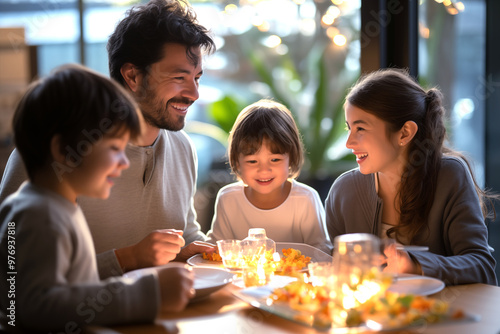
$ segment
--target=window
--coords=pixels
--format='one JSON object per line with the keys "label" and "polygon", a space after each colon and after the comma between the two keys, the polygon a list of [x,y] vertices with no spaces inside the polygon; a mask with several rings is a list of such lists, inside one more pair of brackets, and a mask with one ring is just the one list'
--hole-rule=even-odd
{"label": "window", "polygon": [[[83,63],[87,66],[104,74],[108,74],[106,46],[107,39],[114,29],[115,25],[124,13],[135,1],[121,1],[117,0],[99,1],[82,1],[81,4],[84,9],[82,13],[83,21],[80,25],[80,0],[38,1],[22,0],[18,1],[2,0],[0,4],[0,27],[23,27],[25,31],[25,40],[28,45],[36,46],[37,60],[37,73],[42,76],[50,72],[53,68],[66,63]],[[81,53],[81,26],[83,26],[83,33],[84,49]]]}
{"label": "window", "polygon": [[486,77],[485,73],[486,31],[486,1],[470,0],[463,0],[459,2],[439,2],[427,0],[421,4],[419,14],[420,18],[419,25],[419,80],[427,85],[439,87],[445,96],[445,104],[450,113],[449,117],[450,121],[448,130],[451,143],[454,148],[465,153],[473,162],[478,183],[484,187],[485,179],[484,171],[485,155],[485,99]]}

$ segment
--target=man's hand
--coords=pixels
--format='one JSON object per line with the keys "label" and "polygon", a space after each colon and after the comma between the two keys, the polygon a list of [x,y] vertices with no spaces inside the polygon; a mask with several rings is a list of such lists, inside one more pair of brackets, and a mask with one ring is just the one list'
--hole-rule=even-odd
{"label": "man's hand", "polygon": [[135,245],[115,250],[115,253],[124,272],[147,267],[152,267],[166,264],[175,259],[185,244],[185,242],[182,236],[183,232],[184,231],[172,229],[165,229],[161,230],[157,230],[152,232]]}
{"label": "man's hand", "polygon": [[210,243],[199,241],[194,241],[181,250],[180,252],[175,259],[175,261],[180,261],[184,262],[192,256],[204,252],[211,253],[215,251],[217,247],[216,245]]}

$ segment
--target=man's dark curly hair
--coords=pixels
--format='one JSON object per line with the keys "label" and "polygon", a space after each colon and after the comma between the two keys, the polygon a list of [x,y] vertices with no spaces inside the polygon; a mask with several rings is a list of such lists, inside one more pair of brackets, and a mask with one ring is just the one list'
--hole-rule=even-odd
{"label": "man's dark curly hair", "polygon": [[107,47],[109,62],[110,77],[125,86],[125,82],[120,71],[124,63],[130,63],[137,67],[142,73],[147,74],[149,66],[158,61],[162,58],[165,44],[170,43],[178,43],[186,46],[187,57],[195,64],[199,61],[194,49],[199,47],[206,55],[215,52],[215,43],[209,35],[209,31],[197,22],[196,14],[190,5],[182,0],[153,0],[144,5],[135,6],[128,10],[126,16],[118,25],[108,41]]}

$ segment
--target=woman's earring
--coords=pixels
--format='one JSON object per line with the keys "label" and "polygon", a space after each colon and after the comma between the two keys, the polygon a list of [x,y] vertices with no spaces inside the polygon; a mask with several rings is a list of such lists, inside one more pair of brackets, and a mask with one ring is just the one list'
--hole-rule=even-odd
{"label": "woman's earring", "polygon": [[403,142],[400,142],[400,146],[403,146]]}

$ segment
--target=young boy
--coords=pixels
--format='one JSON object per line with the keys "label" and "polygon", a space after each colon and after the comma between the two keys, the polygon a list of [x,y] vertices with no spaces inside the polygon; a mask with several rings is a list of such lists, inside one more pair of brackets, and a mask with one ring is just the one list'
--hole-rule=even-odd
{"label": "young boy", "polygon": [[6,199],[0,208],[0,280],[7,283],[7,288],[0,293],[0,321],[5,329],[61,330],[78,333],[81,327],[92,324],[105,325],[152,321],[160,311],[175,311],[183,309],[194,293],[192,272],[182,266],[156,269],[135,279],[117,278],[100,281],[97,270],[94,246],[86,221],[76,199],[81,195],[106,199],[109,195],[113,182],[129,165],[125,152],[127,142],[140,134],[142,118],[136,104],[119,85],[104,77],[80,66],[72,65],[62,67],[46,78],[32,84],[18,106],[13,121],[15,143],[25,165],[29,178],[17,191]]}

